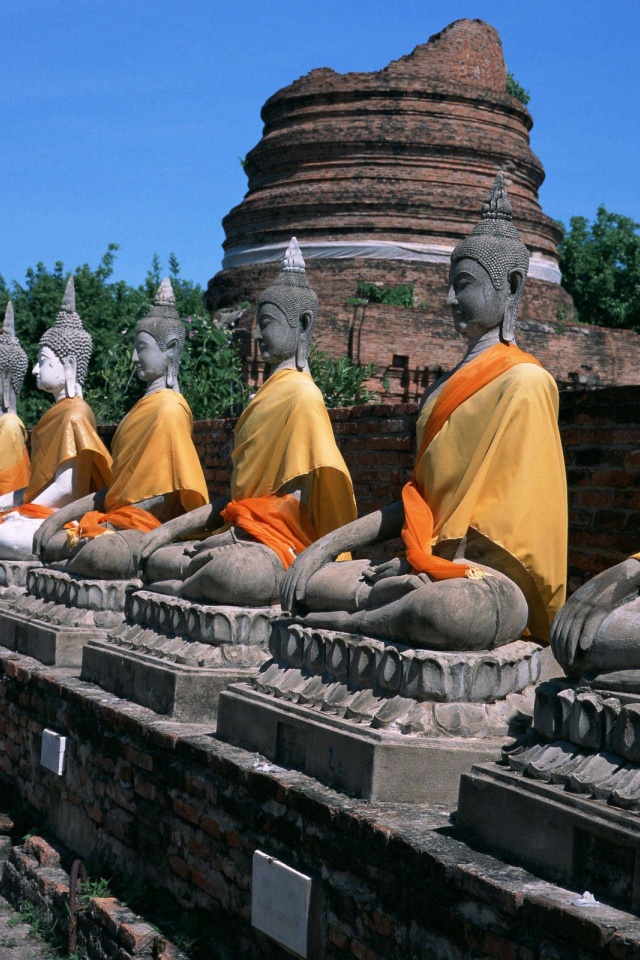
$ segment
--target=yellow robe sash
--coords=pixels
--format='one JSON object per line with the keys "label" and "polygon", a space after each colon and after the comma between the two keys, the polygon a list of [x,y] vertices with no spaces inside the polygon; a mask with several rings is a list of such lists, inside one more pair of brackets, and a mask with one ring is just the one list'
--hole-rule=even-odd
{"label": "yellow robe sash", "polygon": [[[351,479],[345,462],[337,446],[322,394],[309,375],[294,369],[283,369],[269,376],[236,424],[231,486],[232,500],[222,517],[229,523],[234,523],[274,549],[287,567],[304,546],[356,518],[357,514]],[[273,496],[294,478],[305,478],[302,503],[296,509],[291,496]]]}
{"label": "yellow robe sash", "polygon": [[530,606],[530,632],[537,638],[548,643],[550,621],[564,601],[567,569],[567,500],[564,462],[557,423],[558,393],[554,379],[535,362],[519,362],[503,371],[453,408],[426,447],[422,439],[438,403],[447,388],[454,390],[456,377],[473,375],[473,365],[484,357],[484,365],[502,352],[518,348],[498,344],[454,375],[437,398],[426,404],[417,422],[417,435],[421,454],[416,463],[413,482],[433,514],[433,531],[427,548],[468,537],[466,559],[486,563],[511,578],[522,590]]}
{"label": "yellow robe sash", "polygon": [[27,436],[27,431],[19,417],[13,413],[7,413],[0,416],[0,496],[28,486],[30,473],[30,462],[26,446]]}
{"label": "yellow robe sash", "polygon": [[83,457],[80,461],[80,474],[76,479],[77,497],[81,498],[108,485],[111,477],[111,456],[96,431],[96,423],[92,410],[84,400],[78,397],[60,400],[44,414],[31,432],[31,475],[24,499],[25,504],[35,499],[54,479],[59,468],[67,461],[77,457],[82,453],[91,453],[92,457]]}
{"label": "yellow robe sash", "polygon": [[113,439],[113,478],[106,495],[105,509],[107,513],[152,497],[177,492],[182,509],[186,512],[205,504],[209,500],[205,479],[192,438],[193,418],[189,407],[183,396],[176,391],[165,389],[145,396],[132,408],[119,425]]}

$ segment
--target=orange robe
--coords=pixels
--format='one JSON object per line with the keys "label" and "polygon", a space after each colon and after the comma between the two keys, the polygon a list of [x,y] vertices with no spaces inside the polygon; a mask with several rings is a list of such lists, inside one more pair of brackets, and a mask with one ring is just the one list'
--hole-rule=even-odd
{"label": "orange robe", "polygon": [[[236,525],[276,552],[286,569],[306,546],[335,529],[356,519],[357,514],[350,474],[337,446],[322,394],[309,374],[293,369],[283,369],[271,375],[260,388],[236,424],[231,485],[232,501],[221,514],[227,525]],[[276,495],[290,481],[302,478],[302,500],[290,495]]]}
{"label": "orange robe", "polygon": [[[564,601],[566,585],[567,531],[567,501],[564,462],[557,424],[558,394],[554,379],[531,357],[512,345],[497,344],[454,374],[433,401],[427,403],[417,422],[419,453],[412,481],[403,492],[406,520],[403,535],[411,564],[438,580],[450,576],[447,561],[430,556],[433,546],[468,537],[466,557],[499,570],[520,586],[530,607],[530,633],[548,643],[550,621]],[[465,565],[454,564],[455,575],[469,575]],[[430,569],[430,560],[436,560],[435,569]]]}
{"label": "orange robe", "polygon": [[139,400],[120,423],[113,438],[112,448],[113,456],[112,479],[105,498],[105,512],[90,511],[81,518],[72,539],[91,538],[109,532],[106,523],[121,529],[135,529],[147,532],[161,524],[151,513],[133,504],[163,494],[179,493],[177,508],[167,520],[208,503],[208,494],[204,475],[192,440],[193,418],[187,402],[180,393],[165,388]]}
{"label": "orange robe", "polygon": [[29,482],[30,466],[29,456],[26,447],[27,431],[19,417],[13,413],[7,413],[0,416],[0,496],[27,487]]}
{"label": "orange robe", "polygon": [[83,399],[76,397],[60,400],[44,414],[31,432],[31,475],[23,502],[28,503],[35,499],[54,479],[59,468],[82,453],[92,453],[91,457],[83,458],[84,464],[81,475],[76,479],[77,496],[80,498],[107,486],[111,476],[111,456],[97,433],[95,418],[91,409]]}
{"label": "orange robe", "polygon": [[6,514],[15,512],[31,519],[43,519],[55,512],[52,507],[32,503],[54,480],[59,469],[66,463],[83,455],[78,461],[74,482],[78,499],[107,486],[111,476],[111,456],[96,431],[96,423],[92,410],[84,400],[78,397],[62,399],[45,412],[31,432],[31,465],[30,480],[24,495],[23,505],[4,511],[0,518],[0,524]]}

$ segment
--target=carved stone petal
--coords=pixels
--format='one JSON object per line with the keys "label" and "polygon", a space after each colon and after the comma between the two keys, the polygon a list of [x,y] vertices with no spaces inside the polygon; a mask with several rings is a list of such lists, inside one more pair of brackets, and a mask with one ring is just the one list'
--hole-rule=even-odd
{"label": "carved stone petal", "polygon": [[608,801],[614,806],[626,809],[636,810],[640,809],[640,769],[637,769],[624,783],[614,789]]}
{"label": "carved stone petal", "polygon": [[532,778],[550,782],[554,772],[563,770],[577,755],[577,748],[571,743],[564,741],[559,741],[545,746],[541,753],[529,761],[524,770],[524,775]]}

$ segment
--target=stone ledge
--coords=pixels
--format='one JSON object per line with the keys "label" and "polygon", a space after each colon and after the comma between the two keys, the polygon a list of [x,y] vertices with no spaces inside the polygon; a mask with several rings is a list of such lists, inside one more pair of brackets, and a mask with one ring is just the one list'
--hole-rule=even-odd
{"label": "stone ledge", "polygon": [[586,890],[622,909],[640,912],[640,886],[636,880],[640,863],[640,832],[638,818],[602,799],[595,801],[571,786],[572,771],[580,776],[580,770],[589,759],[566,750],[566,745],[557,744],[537,752],[531,747],[520,755],[512,769],[496,762],[475,766],[461,778],[457,826],[463,838],[538,874],[548,880]]}
{"label": "stone ledge", "polygon": [[98,684],[105,690],[149,708],[160,714],[184,721],[215,720],[220,693],[230,683],[249,679],[268,660],[267,643],[280,607],[250,608],[205,605],[140,589],[129,594],[126,603],[127,620],[109,632],[105,643],[98,638],[83,650],[81,677]]}
{"label": "stone ledge", "polygon": [[[90,640],[82,650],[81,679],[97,684],[104,690],[145,707],[162,716],[168,716],[182,722],[215,721],[220,693],[231,683],[250,679],[257,667],[251,656],[258,648],[226,645],[206,648],[219,656],[210,660],[195,659],[173,653],[174,660],[146,654],[147,648],[127,649],[108,641]],[[186,642],[175,640],[183,647],[194,646]],[[167,645],[174,642],[161,637]]]}
{"label": "stone ledge", "polygon": [[453,803],[457,797],[460,776],[474,764],[497,758],[502,744],[501,737],[489,737],[485,728],[482,736],[463,735],[462,728],[457,726],[455,735],[435,730],[432,735],[406,736],[396,727],[359,724],[343,717],[315,711],[306,706],[262,694],[248,684],[234,684],[223,691],[220,697],[217,735],[223,740],[260,752],[275,763],[294,767],[358,799],[410,803]]}

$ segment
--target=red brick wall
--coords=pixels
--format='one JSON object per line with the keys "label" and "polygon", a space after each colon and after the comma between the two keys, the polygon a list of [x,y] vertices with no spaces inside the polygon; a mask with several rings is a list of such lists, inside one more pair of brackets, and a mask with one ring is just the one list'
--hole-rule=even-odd
{"label": "red brick wall", "polygon": [[562,397],[561,412],[562,435],[569,488],[569,570],[570,586],[574,588],[593,575],[640,550],[640,386],[631,386],[591,391],[566,392]]}
{"label": "red brick wall", "polygon": [[[379,370],[371,386],[387,401],[413,400],[420,396],[427,382],[432,381],[438,370],[450,369],[462,356],[465,341],[454,331],[450,311],[446,306],[448,268],[444,265],[421,265],[377,261],[368,263],[354,261],[310,262],[307,270],[311,284],[320,292],[320,312],[315,335],[319,348],[334,356],[347,355],[357,363],[373,362]],[[518,344],[536,355],[560,384],[577,383],[606,386],[640,383],[640,335],[631,331],[610,329],[574,323],[571,297],[559,286],[529,278],[519,313]],[[273,264],[238,269],[217,275],[221,280],[219,292],[225,303],[253,300],[274,278]],[[406,283],[414,286],[414,309],[375,304],[362,307],[346,302],[355,296],[359,280],[385,285]],[[255,325],[255,305],[246,310],[239,326],[252,333]],[[248,380],[255,384],[261,375],[262,363],[247,363]],[[392,366],[394,356],[406,357],[407,370]],[[258,357],[257,345],[248,340],[247,351]],[[389,380],[389,390],[385,393],[380,383],[384,376]]]}
{"label": "red brick wall", "polygon": [[[573,589],[594,574],[640,549],[640,385],[592,390],[582,389],[561,391],[560,425],[568,474],[569,502],[569,565],[570,585]],[[417,408],[416,404],[392,405],[378,404],[329,411],[337,440],[352,475],[360,515],[398,499],[402,484],[410,478],[414,459],[414,425]],[[214,420],[196,423],[194,437],[206,474],[211,497],[223,496],[229,493],[233,422]]]}
{"label": "red brick wall", "polygon": [[[166,903],[197,920],[202,956],[251,960],[286,960],[290,955],[251,926],[251,871],[256,848],[315,879],[322,889],[325,911],[315,955],[331,960],[426,960],[437,956],[453,960],[552,957],[562,960],[592,960],[604,956],[635,957],[639,924],[611,908],[577,916],[572,894],[470,848],[453,836],[447,809],[428,806],[354,801],[302,774],[265,764],[258,756],[217,741],[210,726],[172,723],[145,709],[105,695],[103,690],[5,650],[0,660],[0,778],[32,809],[33,821],[91,863],[93,877],[125,873],[153,897],[158,913]],[[59,777],[40,766],[41,735],[46,726],[67,737],[64,775]],[[41,892],[55,885],[56,873],[40,871]],[[136,956],[156,956],[150,945]]]}

